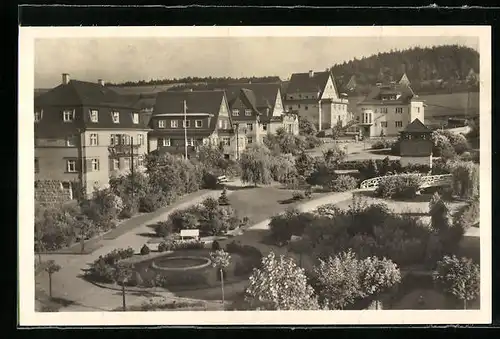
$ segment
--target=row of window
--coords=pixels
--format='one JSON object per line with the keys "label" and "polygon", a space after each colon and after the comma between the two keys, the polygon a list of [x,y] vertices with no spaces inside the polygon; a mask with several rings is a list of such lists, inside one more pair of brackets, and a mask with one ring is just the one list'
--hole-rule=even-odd
{"label": "row of window", "polygon": [[[333,107],[334,110],[341,110],[346,111],[347,109],[347,105],[339,104],[334,104]],[[309,109],[309,105],[304,105],[304,110],[308,110]],[[289,110],[293,110],[293,105],[290,105],[289,108]],[[311,105],[312,108],[316,108],[319,106],[317,105]],[[300,109],[301,107],[301,105],[299,104],[297,104],[297,108]]]}
{"label": "row of window", "polygon": [[[240,110],[238,109],[233,109],[232,112],[232,116],[239,116],[240,114]],[[252,110],[250,109],[245,109],[244,112],[245,116],[252,116]]]}
{"label": "row of window", "polygon": [[[172,140],[169,138],[159,138],[158,141],[158,146],[168,147],[172,146]],[[231,144],[231,138],[229,137],[222,137],[221,140],[222,144],[226,146],[230,146]],[[187,141],[187,146],[195,146],[195,143],[193,138],[188,138]],[[253,137],[246,137],[247,141],[247,145],[253,143]]]}
{"label": "row of window", "polygon": [[[171,120],[170,123],[170,127],[173,128],[178,128],[179,126],[178,120]],[[166,128],[166,121],[164,120],[159,120],[158,123],[158,127],[161,128]],[[188,120],[182,120],[183,124],[182,123],[183,128],[190,128],[190,121]],[[195,127],[197,128],[201,128],[203,124],[202,120],[195,120]]]}
{"label": "row of window", "polygon": [[[75,119],[75,110],[62,110],[62,118],[63,122],[73,122]],[[99,122],[99,111],[96,109],[90,109],[89,112],[90,121],[94,123]],[[111,114],[113,123],[120,124],[120,111],[112,111]],[[43,116],[43,110],[36,110],[34,114],[34,118],[35,122],[39,122]],[[132,113],[132,120],[134,124],[139,124],[139,113]]]}
{"label": "row of window", "polygon": [[[386,107],[382,107],[379,109],[375,108],[374,113],[378,113],[387,114],[388,112],[388,108]],[[394,110],[395,113],[402,114],[403,112],[403,107],[396,107]],[[420,107],[415,107],[417,113],[420,113]],[[364,111],[370,108],[363,108],[360,110]]]}
{"label": "row of window", "polygon": [[[369,113],[363,113],[362,120],[363,123],[372,123],[372,115]],[[402,128],[403,126],[403,122],[401,121],[395,121],[395,127],[398,128]],[[388,122],[386,121],[381,121],[380,124],[381,127],[383,127],[387,128],[388,126]],[[374,125],[376,126],[377,124],[375,121]],[[357,117],[357,120],[359,120],[359,117]]]}
{"label": "row of window", "polygon": [[[108,143],[112,146],[124,144],[122,145],[130,145],[132,140],[131,141],[131,136],[124,134],[111,134],[110,137],[110,143]],[[89,145],[92,146],[99,146],[99,135],[96,133],[91,133],[89,136]],[[134,142],[135,145],[143,145],[145,144],[144,135],[139,133],[138,137],[137,142]]]}
{"label": "row of window", "polygon": [[[77,173],[79,168],[77,159],[67,159],[65,167],[67,173]],[[93,158],[91,159],[87,159],[88,163],[87,168],[87,172],[91,171],[94,172],[100,170],[100,162],[98,158]],[[118,170],[121,168],[119,159],[113,159],[111,163],[111,170]],[[123,169],[130,169],[131,158],[125,157],[123,160]],[[134,160],[134,166],[143,166],[144,160],[142,157],[138,157],[138,158]],[[35,168],[35,173],[38,173],[40,171],[40,167],[38,158],[35,158],[34,166]]]}

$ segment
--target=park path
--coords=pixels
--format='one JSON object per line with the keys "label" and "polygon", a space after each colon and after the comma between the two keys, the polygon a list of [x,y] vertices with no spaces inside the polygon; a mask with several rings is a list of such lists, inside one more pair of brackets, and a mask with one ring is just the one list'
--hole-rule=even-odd
{"label": "park path", "polygon": [[[194,204],[199,203],[204,199],[210,196],[216,198],[220,196],[221,190],[214,190],[183,203],[176,206],[164,213],[156,217],[152,218],[126,233],[112,240],[102,240],[103,246],[90,254],[84,255],[50,254],[46,254],[42,256],[42,260],[53,260],[62,267],[60,271],[53,276],[53,289],[54,297],[65,299],[73,303],[60,309],[60,311],[91,311],[100,310],[104,311],[114,309],[120,306],[122,301],[120,292],[99,287],[81,278],[84,269],[101,255],[104,255],[117,248],[133,247],[137,252],[147,242],[148,238],[139,234],[144,233],[151,233],[152,229],[148,225],[153,224],[166,219],[170,213],[176,210],[185,208]],[[139,301],[144,301],[144,295],[132,294],[127,295],[127,301],[133,304]],[[43,274],[36,279],[48,279]],[[170,297],[170,293],[164,293]]]}

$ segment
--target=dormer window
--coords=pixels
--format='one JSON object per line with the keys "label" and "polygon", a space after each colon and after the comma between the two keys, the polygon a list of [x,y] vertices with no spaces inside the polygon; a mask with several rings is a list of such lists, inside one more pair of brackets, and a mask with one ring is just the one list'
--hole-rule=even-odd
{"label": "dormer window", "polygon": [[43,110],[35,110],[34,115],[34,120],[35,122],[39,122],[42,118],[43,112]]}
{"label": "dormer window", "polygon": [[158,123],[158,127],[161,128],[165,128],[165,120],[159,120]]}
{"label": "dormer window", "polygon": [[64,110],[63,113],[63,121],[66,122],[72,122],[74,119],[74,110]]}
{"label": "dormer window", "polygon": [[232,115],[235,116],[239,116],[239,109],[233,109],[232,111]]}
{"label": "dormer window", "polygon": [[90,111],[90,121],[94,123],[97,123],[98,121],[98,110],[93,109],[91,110]]}
{"label": "dormer window", "polygon": [[171,120],[171,128],[178,128],[178,120]]}
{"label": "dormer window", "polygon": [[120,115],[118,111],[113,111],[112,114],[113,123],[117,124],[118,123],[120,122]]}
{"label": "dormer window", "polygon": [[252,114],[252,110],[250,109],[245,109],[245,116],[251,116]]}
{"label": "dormer window", "polygon": [[132,119],[134,124],[138,124],[139,122],[139,114],[137,113],[132,113]]}
{"label": "dormer window", "polygon": [[202,126],[202,120],[195,120],[195,127],[197,128],[201,128]]}

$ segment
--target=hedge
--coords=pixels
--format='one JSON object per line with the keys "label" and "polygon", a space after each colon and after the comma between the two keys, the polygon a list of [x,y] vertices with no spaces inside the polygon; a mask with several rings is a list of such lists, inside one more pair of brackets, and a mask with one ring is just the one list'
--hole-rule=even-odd
{"label": "hedge", "polygon": [[411,174],[402,174],[400,175],[388,176],[381,179],[377,188],[375,191],[375,196],[383,198],[397,198],[410,199],[415,197],[420,187],[421,179],[419,176]]}

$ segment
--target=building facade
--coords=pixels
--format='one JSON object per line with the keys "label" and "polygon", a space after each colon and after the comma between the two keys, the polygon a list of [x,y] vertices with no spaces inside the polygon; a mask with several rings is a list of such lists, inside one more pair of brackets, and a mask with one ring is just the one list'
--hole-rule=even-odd
{"label": "building facade", "polygon": [[228,103],[225,92],[217,90],[215,91],[202,91],[164,92],[158,93],[150,122],[151,131],[148,138],[150,151],[165,152],[184,155],[187,147],[188,157],[196,152],[197,146],[208,145],[221,148],[227,158],[236,159],[238,152],[238,148],[241,152],[245,146],[244,135],[239,136],[239,140],[236,140]]}
{"label": "building facade", "polygon": [[91,194],[96,188],[100,189],[109,186],[109,177],[126,173],[133,169],[142,170],[143,157],[147,152],[147,123],[135,103],[126,100],[105,86],[102,80],[95,83],[74,80],[70,80],[68,74],[63,74],[60,85],[36,97],[34,102],[35,142],[35,180],[40,181],[52,180],[61,183],[61,188],[72,197],[77,186],[82,188],[86,194]]}
{"label": "building facade", "polygon": [[256,83],[254,84],[240,84],[228,85],[225,90],[229,99],[229,104],[233,126],[238,135],[244,135],[246,139],[247,144],[257,143],[261,143],[263,139],[268,133],[275,134],[278,129],[282,128],[289,133],[299,135],[298,115],[291,112],[286,112],[283,104],[280,84],[276,83]]}
{"label": "building facade", "polygon": [[348,112],[348,99],[346,94],[339,93],[333,77],[329,70],[322,72],[315,72],[311,70],[307,73],[296,73],[292,74],[287,89],[284,103],[287,110],[297,112],[299,116],[309,118],[318,124],[319,130],[331,128],[338,125],[345,125],[349,122],[351,118]]}
{"label": "building facade", "polygon": [[432,131],[428,128],[417,118],[410,123],[401,133],[400,152],[400,162],[403,167],[410,165],[425,165],[432,168],[432,153],[433,143],[431,136]]}
{"label": "building facade", "polygon": [[407,127],[410,123],[416,119],[424,122],[424,103],[413,91],[410,86],[403,84],[392,83],[388,85],[378,84],[361,102],[357,104],[357,126],[364,137],[396,136]]}

